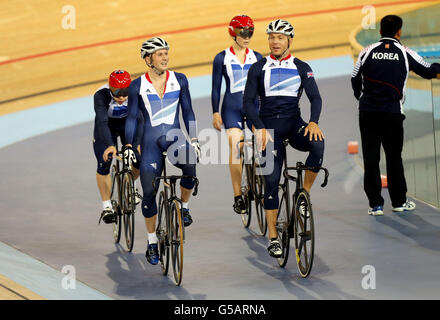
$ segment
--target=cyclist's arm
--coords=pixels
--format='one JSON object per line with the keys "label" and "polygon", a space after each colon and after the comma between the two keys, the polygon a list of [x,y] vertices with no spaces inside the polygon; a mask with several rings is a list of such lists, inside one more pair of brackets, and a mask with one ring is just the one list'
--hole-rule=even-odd
{"label": "cyclist's arm", "polygon": [[191,98],[189,90],[188,80],[184,74],[178,74],[178,80],[181,87],[180,94],[180,102],[182,110],[182,115],[185,125],[187,131],[191,140],[196,139],[197,137],[197,124],[194,112],[192,106]]}
{"label": "cyclist's arm", "polygon": [[[255,99],[255,107],[257,114],[259,114],[260,102],[259,98],[257,96]],[[255,51],[254,52],[258,62],[260,60],[263,58],[261,54]]]}
{"label": "cyclist's arm", "polygon": [[256,129],[260,129],[264,128],[264,124],[259,117],[255,102],[258,96],[258,75],[261,71],[261,67],[259,63],[254,63],[250,68],[248,72],[246,84],[244,93],[243,98],[243,110],[247,117],[255,127]]}
{"label": "cyclist's arm", "polygon": [[313,71],[307,63],[302,63],[297,65],[300,73],[302,85],[311,104],[310,121],[318,124],[322,107],[322,100],[314,76]]}
{"label": "cyclist's arm", "polygon": [[132,82],[129,87],[128,106],[128,113],[125,126],[125,133],[126,145],[132,146],[134,143],[137,126],[137,122],[139,110],[139,100],[138,102],[139,97],[138,93],[139,89],[136,83]]}
{"label": "cyclist's arm", "polygon": [[408,60],[409,66],[409,70],[413,71],[420,76],[426,79],[430,79],[437,78],[440,73],[440,63],[433,63],[431,64],[423,60],[421,56],[414,51],[408,48],[405,48],[407,53]]}
{"label": "cyclist's arm", "polygon": [[139,146],[141,143],[143,135],[144,125],[144,118],[141,111],[138,112],[137,120],[137,124],[136,135],[134,143],[135,146]]}
{"label": "cyclist's arm", "polygon": [[105,91],[101,90],[96,92],[94,96],[95,121],[99,135],[106,145],[109,146],[115,145],[113,143],[111,132],[108,124],[108,103],[105,98]]}
{"label": "cyclist's arm", "polygon": [[213,63],[212,80],[211,101],[212,107],[212,112],[215,113],[219,112],[219,108],[221,91],[222,77],[222,73],[224,57],[224,52],[217,54],[215,58]]}

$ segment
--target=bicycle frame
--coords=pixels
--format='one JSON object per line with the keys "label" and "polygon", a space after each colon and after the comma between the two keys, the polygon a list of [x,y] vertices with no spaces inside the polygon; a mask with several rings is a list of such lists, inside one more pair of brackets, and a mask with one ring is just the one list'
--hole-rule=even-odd
{"label": "bicycle frame", "polygon": [[[191,177],[183,175],[179,176],[174,175],[168,176],[166,172],[166,165],[165,161],[166,157],[166,151],[162,155],[163,175],[155,178],[152,182],[154,191],[154,196],[156,196],[160,184],[156,185],[158,181],[163,180],[163,205],[165,212],[166,234],[171,235],[171,239],[165,237],[165,243],[164,243],[167,253],[164,254],[167,256],[165,266],[163,266],[163,273],[165,276],[168,272],[168,253],[171,246],[171,254],[173,262],[173,267],[174,277],[176,285],[180,285],[182,280],[183,258],[183,244],[185,240],[185,228],[184,228],[180,209],[182,206],[182,201],[177,197],[176,190],[176,183],[178,179],[187,178],[194,179],[195,185],[193,195],[197,195],[198,191],[198,179],[195,177]],[[172,220],[174,217],[172,215],[173,206],[180,206],[175,210],[176,214],[176,221],[180,221],[179,228],[181,231],[181,238],[176,242],[174,242],[169,228],[172,224]],[[176,243],[180,249],[180,254],[176,255],[173,251]],[[161,224],[162,217],[160,215],[157,229]],[[163,242],[163,238],[158,240]],[[162,248],[160,253],[162,257]],[[177,258],[179,262],[175,263]],[[159,206],[159,214],[161,208]]]}
{"label": "bicycle frame", "polygon": [[[306,170],[314,170],[316,169],[323,170],[325,174],[324,181],[321,185],[321,187],[325,187],[328,182],[328,178],[329,174],[327,169],[322,167],[316,168],[309,167],[305,166],[302,162],[297,162],[295,167],[287,167],[287,158],[286,147],[288,143],[287,141],[283,141],[285,155],[284,160],[284,166],[283,175],[285,180],[281,186],[288,196],[286,198],[288,210],[288,220],[289,228],[291,228],[294,220],[294,209],[296,205],[297,200],[297,196],[303,188],[303,177],[302,172]],[[294,206],[290,207],[290,196],[289,185],[288,181],[292,181],[296,184],[294,193],[292,196],[293,205]],[[298,173],[296,177],[289,175],[289,171],[294,170]]]}

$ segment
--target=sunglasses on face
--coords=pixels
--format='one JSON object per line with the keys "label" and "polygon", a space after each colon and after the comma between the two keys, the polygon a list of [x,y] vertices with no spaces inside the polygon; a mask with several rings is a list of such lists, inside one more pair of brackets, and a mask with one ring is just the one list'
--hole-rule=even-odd
{"label": "sunglasses on face", "polygon": [[128,96],[129,90],[128,86],[127,88],[112,88],[110,89],[113,96],[118,98],[120,97],[124,97]]}
{"label": "sunglasses on face", "polygon": [[254,32],[254,28],[252,27],[250,28],[235,28],[234,31],[236,34],[244,38],[250,38],[252,37]]}

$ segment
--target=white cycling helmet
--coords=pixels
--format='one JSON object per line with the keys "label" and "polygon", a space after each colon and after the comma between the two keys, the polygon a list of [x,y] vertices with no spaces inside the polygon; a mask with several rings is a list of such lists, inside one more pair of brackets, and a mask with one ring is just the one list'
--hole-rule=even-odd
{"label": "white cycling helmet", "polygon": [[169,46],[167,42],[163,39],[159,37],[154,37],[150,39],[149,39],[142,44],[141,51],[141,57],[143,60],[146,56],[150,55],[155,52],[162,49],[166,49],[169,50]]}
{"label": "white cycling helmet", "polygon": [[283,34],[292,38],[294,37],[294,29],[293,27],[288,21],[280,19],[278,19],[269,23],[268,28],[267,26],[266,33],[268,34],[275,33],[279,33]]}

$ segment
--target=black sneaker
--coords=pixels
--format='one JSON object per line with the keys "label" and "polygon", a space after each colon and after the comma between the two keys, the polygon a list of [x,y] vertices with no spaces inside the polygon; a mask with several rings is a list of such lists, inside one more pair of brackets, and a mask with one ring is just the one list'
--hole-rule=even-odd
{"label": "black sneaker", "polygon": [[238,214],[245,214],[247,210],[246,205],[242,197],[240,196],[241,197],[236,197],[234,201],[233,207],[234,211]]}
{"label": "black sneaker", "polygon": [[187,227],[192,224],[193,221],[191,216],[189,212],[189,209],[185,208],[183,208],[181,209],[183,216],[184,227]]}
{"label": "black sneaker", "polygon": [[110,224],[114,222],[115,222],[115,215],[112,209],[108,207],[106,208],[105,208],[101,214],[101,216],[99,220],[99,224],[102,219],[106,224]]}
{"label": "black sneaker", "polygon": [[158,244],[156,243],[152,244],[149,244],[146,253],[146,258],[149,263],[153,265],[157,265],[159,261],[159,259]]}
{"label": "black sneaker", "polygon": [[269,245],[267,249],[269,253],[270,256],[276,258],[280,258],[282,255],[282,251],[280,243],[276,238],[275,240],[271,240]]}

